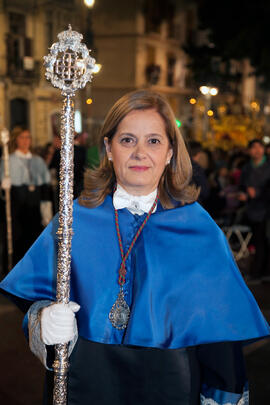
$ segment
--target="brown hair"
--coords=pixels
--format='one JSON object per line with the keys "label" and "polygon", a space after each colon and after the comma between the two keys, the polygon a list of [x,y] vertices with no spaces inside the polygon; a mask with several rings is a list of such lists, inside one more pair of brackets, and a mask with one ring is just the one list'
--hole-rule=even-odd
{"label": "brown hair", "polygon": [[157,93],[147,90],[138,90],[125,95],[115,103],[108,113],[102,126],[100,136],[103,156],[99,167],[93,170],[87,169],[85,176],[84,189],[79,199],[80,204],[87,207],[95,207],[102,204],[107,195],[112,192],[116,182],[116,179],[112,163],[108,159],[106,152],[105,154],[104,138],[107,137],[110,143],[117,130],[118,125],[127,114],[134,110],[142,110],[153,109],[157,111],[164,120],[167,135],[173,151],[173,155],[171,161],[165,168],[160,180],[158,188],[159,198],[161,203],[164,208],[174,208],[173,199],[179,201],[183,204],[192,203],[197,199],[199,192],[194,185],[190,185],[192,174],[192,165],[185,144],[184,140],[176,124],[173,112],[169,104],[164,97]]}
{"label": "brown hair", "polygon": [[28,128],[21,126],[17,126],[13,128],[10,134],[9,151],[11,153],[13,153],[17,148],[17,139],[18,137],[22,132],[29,131]]}

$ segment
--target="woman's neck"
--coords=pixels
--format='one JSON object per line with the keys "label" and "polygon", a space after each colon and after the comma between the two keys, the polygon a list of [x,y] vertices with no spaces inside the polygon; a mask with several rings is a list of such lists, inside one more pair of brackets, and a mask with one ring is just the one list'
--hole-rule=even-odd
{"label": "woman's neck", "polygon": [[29,149],[21,149],[17,148],[16,151],[20,151],[19,152],[26,155],[27,154],[30,152]]}
{"label": "woman's neck", "polygon": [[141,197],[146,197],[157,191],[157,188],[146,190],[147,189],[129,187],[124,186],[118,182],[117,184],[117,188],[132,196]]}

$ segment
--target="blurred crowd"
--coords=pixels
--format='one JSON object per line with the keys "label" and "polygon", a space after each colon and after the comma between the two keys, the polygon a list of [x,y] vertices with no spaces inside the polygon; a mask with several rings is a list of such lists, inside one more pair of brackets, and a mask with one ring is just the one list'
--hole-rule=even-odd
{"label": "blurred crowd", "polygon": [[[239,225],[245,225],[252,235],[248,248],[250,255],[253,259],[249,271],[245,275],[249,281],[270,281],[270,203],[270,145],[266,146],[258,139],[253,139],[245,150],[232,150],[228,152],[218,149],[213,151],[205,150],[199,142],[191,141],[188,146],[193,166],[193,182],[200,187],[199,201],[221,227],[225,229]],[[45,146],[34,150],[31,146],[31,134],[27,128],[16,127],[12,131],[9,144],[9,157],[10,177],[6,178],[4,160],[2,155],[0,170],[1,186],[0,209],[0,258],[3,275],[7,270],[7,252],[5,196],[8,191],[11,196],[12,231],[13,253],[13,265],[17,263],[58,210],[59,190],[60,152],[61,142],[60,137],[54,136],[53,141]],[[97,166],[99,162],[98,148],[96,146],[88,147],[88,133],[75,134],[74,149],[74,198],[78,197],[83,187],[83,178],[85,169]]]}
{"label": "blurred crowd", "polygon": [[[270,146],[265,146],[260,139],[253,139],[245,150],[232,150],[228,152],[217,150],[211,152],[204,150],[198,142],[191,142],[189,146],[193,166],[194,182],[201,187],[200,202],[220,226],[224,229],[243,229],[252,233],[252,237],[248,246],[248,250],[252,257],[246,278],[250,282],[270,281]],[[241,243],[239,239],[235,242]]]}

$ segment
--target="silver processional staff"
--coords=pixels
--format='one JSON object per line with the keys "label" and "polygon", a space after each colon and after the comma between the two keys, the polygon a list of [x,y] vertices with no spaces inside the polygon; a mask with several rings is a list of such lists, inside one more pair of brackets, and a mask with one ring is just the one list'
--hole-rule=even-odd
{"label": "silver processional staff", "polygon": [[[73,205],[73,158],[74,152],[73,148],[74,144],[74,105],[73,98],[77,90],[85,87],[86,83],[92,79],[92,73],[95,65],[95,61],[90,55],[86,45],[81,43],[83,37],[80,33],[73,31],[69,24],[69,29],[58,34],[59,42],[55,43],[51,46],[49,55],[44,57],[44,64],[46,68],[45,77],[52,82],[53,86],[61,89],[61,93],[64,97],[61,119],[61,149],[60,172],[59,228],[57,234],[59,239],[58,246],[57,279],[57,291],[56,302],[68,304],[70,293],[70,275]],[[65,405],[67,400],[67,374],[69,365],[68,362],[68,344],[57,344],[55,347],[55,360],[53,365],[54,371],[54,387],[53,400],[54,405]]]}

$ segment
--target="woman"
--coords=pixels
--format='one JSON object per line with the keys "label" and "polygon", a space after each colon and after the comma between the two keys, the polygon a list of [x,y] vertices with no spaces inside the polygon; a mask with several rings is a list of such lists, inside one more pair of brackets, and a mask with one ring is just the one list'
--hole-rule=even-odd
{"label": "woman", "polygon": [[55,256],[57,217],[49,225],[22,261],[0,285],[4,292],[32,304],[25,319],[29,326],[31,350],[50,366],[45,347],[70,341],[70,368],[68,380],[68,405],[106,404],[125,405],[151,404],[168,405],[229,404],[249,403],[242,353],[242,342],[269,336],[269,329],[236,267],[223,234],[203,209],[195,202],[198,192],[190,183],[192,173],[190,160],[182,137],[176,125],[173,113],[167,102],[158,94],[145,90],[128,93],[114,105],[106,117],[101,134],[106,153],[98,169],[87,173],[84,190],[79,200],[74,203],[71,286],[71,304],[52,304],[55,296]]}
{"label": "woman", "polygon": [[15,127],[11,133],[9,162],[10,166],[10,180],[4,177],[4,165],[1,161],[0,172],[1,185],[3,189],[11,187],[12,221],[13,247],[13,264],[16,264],[23,256],[42,231],[42,225],[46,226],[50,221],[52,217],[51,212],[51,204],[49,200],[49,191],[50,175],[43,160],[38,156],[31,154],[31,136],[28,129],[20,127]]}

